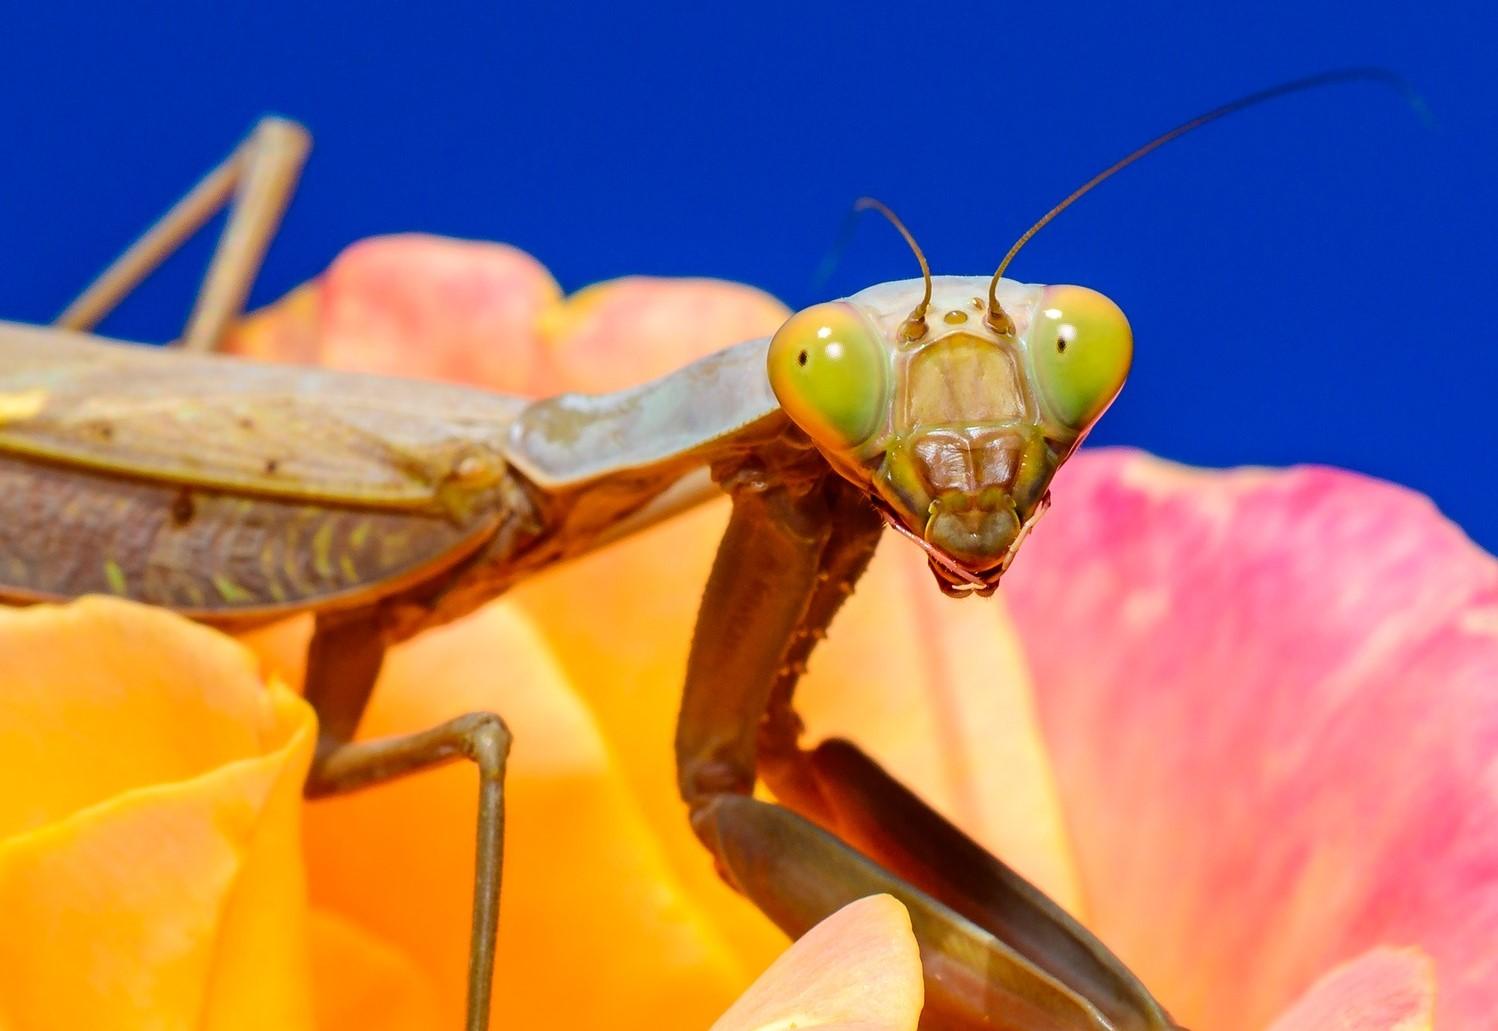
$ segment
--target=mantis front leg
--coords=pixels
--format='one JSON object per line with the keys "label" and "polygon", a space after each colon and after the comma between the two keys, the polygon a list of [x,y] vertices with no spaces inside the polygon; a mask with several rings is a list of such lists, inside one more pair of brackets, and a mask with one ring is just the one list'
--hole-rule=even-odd
{"label": "mantis front leg", "polygon": [[[697,834],[714,854],[722,875],[789,934],[799,935],[844,904],[872,893],[889,892],[907,905],[921,949],[928,990],[923,1027],[1057,1031],[1174,1028],[1159,1006],[1103,945],[1047,898],[908,792],[848,742],[831,742],[807,754],[796,743],[799,726],[789,702],[806,658],[871,557],[882,523],[860,494],[833,477],[787,482],[746,467],[721,478],[735,507],[709,581],[690,654],[677,746],[680,786]],[[767,804],[750,797],[760,775],[785,805]]]}

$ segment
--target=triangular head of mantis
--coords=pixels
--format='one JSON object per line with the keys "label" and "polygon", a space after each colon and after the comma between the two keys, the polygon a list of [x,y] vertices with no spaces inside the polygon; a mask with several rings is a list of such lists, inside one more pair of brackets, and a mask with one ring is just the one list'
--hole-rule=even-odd
{"label": "triangular head of mantis", "polygon": [[928,302],[920,279],[876,285],[842,301],[816,305],[792,316],[771,341],[768,357],[769,381],[782,407],[841,475],[867,491],[891,525],[925,549],[938,582],[949,593],[992,593],[1029,529],[1046,509],[1050,480],[1120,391],[1132,360],[1132,334],[1126,318],[1111,300],[1085,287],[1024,285],[1003,279],[996,290],[1003,317],[989,318],[987,277],[934,277]]}

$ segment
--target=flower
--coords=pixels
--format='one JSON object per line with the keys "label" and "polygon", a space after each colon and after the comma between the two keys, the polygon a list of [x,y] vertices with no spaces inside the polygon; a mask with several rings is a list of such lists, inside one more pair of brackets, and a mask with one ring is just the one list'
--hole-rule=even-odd
{"label": "flower", "polygon": [[[1181,470],[1132,451],[1080,454],[1056,479],[1056,502],[993,603],[941,598],[915,549],[886,545],[817,656],[800,694],[810,736],[849,735],[981,841],[1094,926],[1187,1026],[1288,1031],[1335,1026],[1367,1030],[1433,1026],[1437,995],[1442,1026],[1470,1028],[1495,1011],[1497,916],[1498,570],[1424,501],[1395,487],[1332,470],[1218,473]],[[465,620],[400,645],[391,655],[361,734],[417,730],[470,707],[501,711],[516,731],[495,1013],[515,1026],[705,1027],[784,944],[767,922],[720,884],[688,828],[675,793],[670,740],[696,599],[725,513],[720,502],[540,577]],[[478,376],[497,389],[532,392],[618,386],[771,327],[784,312],[762,295],[724,284],[630,280],[589,289],[569,303],[534,261],[509,248],[405,237],[358,244],[318,283],[249,323],[235,345],[245,352],[459,379]],[[411,971],[443,1022],[459,1012],[471,870],[473,775],[458,766],[308,808],[307,851],[313,904],[393,969]],[[296,678],[306,621],[254,635],[267,664]],[[349,1013],[388,1014],[377,995],[393,981],[368,978],[339,988]]]}
{"label": "flower", "polygon": [[[1424,962],[1371,949],[1419,948],[1431,961],[1443,1028],[1484,1027],[1498,1010],[1498,566],[1418,494],[1332,468],[1201,472],[1118,451],[1081,455],[1057,483],[1054,509],[1006,584],[1004,603],[1022,639],[1080,871],[1089,922],[1190,1027],[1261,1028],[1328,969],[1354,961],[1413,984],[1426,979]],[[1340,990],[1351,991],[1365,974],[1347,973]]]}
{"label": "flower", "polygon": [[279,683],[263,683],[253,656],[228,638],[166,613],[111,599],[87,599],[66,607],[43,606],[0,613],[0,836],[0,1027],[19,1029],[68,1028],[198,1027],[218,1029],[309,1026],[308,934],[299,840],[301,792],[316,732],[309,706]]}
{"label": "flower", "polygon": [[[407,958],[336,913],[308,910],[300,849],[301,788],[311,757],[316,722],[308,704],[276,680],[262,680],[254,655],[228,638],[165,612],[110,598],[87,598],[69,605],[0,611],[0,659],[6,690],[0,710],[0,771],[16,789],[0,795],[0,1026],[8,1029],[194,1027],[215,1029],[426,1029],[437,1025],[442,1010],[425,978]],[[813,929],[773,966],[715,1027],[727,1031],[798,1026],[914,1031],[924,992],[917,948],[903,905],[884,895],[854,902]]]}

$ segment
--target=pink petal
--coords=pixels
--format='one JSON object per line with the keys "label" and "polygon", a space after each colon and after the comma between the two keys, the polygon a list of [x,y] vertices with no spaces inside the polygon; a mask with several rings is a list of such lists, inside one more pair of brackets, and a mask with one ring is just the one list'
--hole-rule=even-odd
{"label": "pink petal", "polygon": [[541,314],[558,301],[561,293],[547,271],[533,257],[508,245],[409,235],[366,239],[345,250],[324,275],[323,365],[480,384],[499,390],[526,392],[544,360],[537,327]]}
{"label": "pink petal", "polygon": [[636,276],[595,284],[572,296],[548,317],[545,330],[557,346],[553,358],[556,380],[544,385],[554,391],[606,392],[642,383],[670,372],[694,360],[735,343],[773,333],[790,313],[778,300],[749,286],[710,279],[671,279]]}
{"label": "pink petal", "polygon": [[1483,1026],[1498,1008],[1498,564],[1418,496],[1395,486],[1329,469],[1193,473],[1126,450],[1077,456],[1057,481],[1055,506],[1006,580],[1004,595],[1023,638],[1076,847],[1091,921],[1187,1026],[1230,1030],[1261,1026],[1322,972],[1380,943],[1417,944],[1434,958],[1442,987],[1442,1014],[1453,1028]]}
{"label": "pink petal", "polygon": [[889,895],[875,895],[850,903],[811,929],[780,956],[732,1007],[712,1027],[711,1031],[812,1031],[915,1031],[925,998],[918,950],[905,907]]}
{"label": "pink petal", "polygon": [[560,290],[544,267],[527,254],[508,245],[410,234],[366,239],[346,248],[317,282],[301,288],[245,321],[224,349],[263,360],[292,361],[358,371],[466,382],[515,393],[535,393],[546,377],[548,356],[541,329],[542,316],[560,302]]}
{"label": "pink petal", "polygon": [[1425,1031],[1432,1028],[1435,991],[1434,973],[1430,959],[1417,949],[1378,948],[1336,969],[1321,979],[1270,1027],[1269,1031]]}
{"label": "pink petal", "polygon": [[408,234],[365,239],[347,248],[318,281],[304,285],[237,326],[223,350],[262,360],[317,364],[340,369],[455,381],[530,397],[569,391],[603,392],[647,381],[721,348],[773,332],[789,313],[774,297],[751,287],[719,280],[628,277],[593,285],[564,300],[555,281],[535,258],[509,245]]}

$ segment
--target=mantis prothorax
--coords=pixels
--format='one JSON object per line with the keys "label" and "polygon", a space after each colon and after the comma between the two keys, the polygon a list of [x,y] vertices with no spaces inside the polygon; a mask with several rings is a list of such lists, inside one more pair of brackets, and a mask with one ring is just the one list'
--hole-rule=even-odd
{"label": "mantis prothorax", "polygon": [[[464,388],[122,345],[82,334],[231,194],[237,203],[183,342],[208,350],[238,314],[307,148],[297,127],[271,119],[120,260],[51,329],[0,324],[0,600],[20,604],[101,592],[173,608],[201,621],[236,629],[304,610],[316,613],[306,684],[322,733],[307,789],[310,796],[348,790],[462,756],[477,763],[481,785],[466,1027],[487,1028],[500,877],[507,730],[498,715],[477,712],[410,737],[352,742],[387,646],[471,610],[523,577],[704,497],[701,471],[732,498],[732,515],[704,594],[689,659],[676,743],[680,789],[694,827],[729,881],[793,936],[852,899],[884,890],[902,899],[911,914],[927,975],[926,1027],[1043,1029],[1166,1029],[1176,1027],[1153,997],[1093,935],[843,740],[803,751],[791,702],[800,670],[863,570],[886,524],[924,549],[941,590],[990,594],[1047,504],[1050,480],[1122,388],[1133,352],[1130,325],[1112,301],[1082,286],[1024,286],[1001,275],[1030,235],[1099,181],[1178,135],[1246,105],[1326,83],[1390,75],[1362,69],[1303,79],[1235,101],[1156,138],[1074,192],[1021,237],[992,277],[931,277],[921,253],[922,279],[885,284],[794,314],[772,338],[746,341],[652,383],[606,396],[565,395],[537,402]],[[751,797],[762,778],[779,804]]]}

